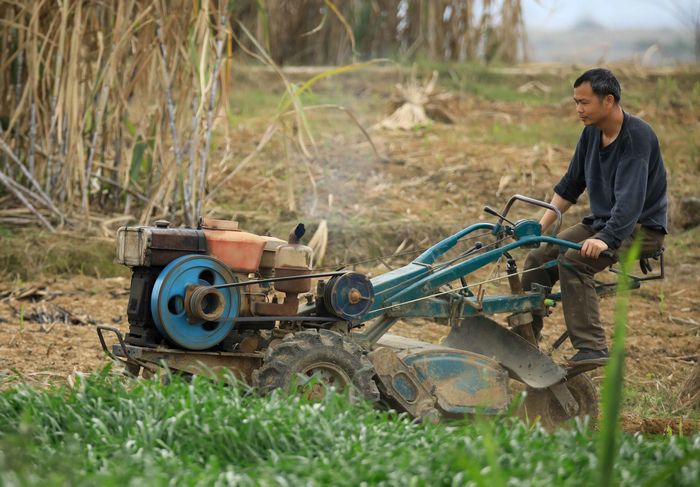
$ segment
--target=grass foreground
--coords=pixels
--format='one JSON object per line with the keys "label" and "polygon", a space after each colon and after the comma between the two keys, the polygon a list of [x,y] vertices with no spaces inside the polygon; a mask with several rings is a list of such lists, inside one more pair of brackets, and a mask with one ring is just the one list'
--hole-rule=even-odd
{"label": "grass foreground", "polygon": [[[600,484],[600,463],[596,448],[599,434],[580,422],[550,435],[537,425],[531,428],[509,415],[436,425],[423,424],[391,411],[376,410],[370,404],[348,404],[341,396],[330,393],[323,402],[313,403],[276,393],[268,397],[260,397],[243,388],[230,387],[197,377],[187,382],[176,377],[152,382],[115,377],[108,365],[95,375],[79,376],[73,388],[65,385],[46,390],[35,388],[8,374],[0,379],[0,485],[135,485],[381,485],[414,486],[430,485],[587,486]],[[700,435],[648,437],[621,433],[614,463],[614,485],[700,486]]]}

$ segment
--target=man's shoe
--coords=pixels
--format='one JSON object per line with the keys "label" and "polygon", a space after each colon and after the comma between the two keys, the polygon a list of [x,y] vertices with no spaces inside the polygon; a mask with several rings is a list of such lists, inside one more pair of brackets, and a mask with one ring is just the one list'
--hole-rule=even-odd
{"label": "man's shoe", "polygon": [[602,350],[594,350],[585,348],[581,348],[569,361],[569,365],[573,367],[581,365],[605,365],[609,360],[609,356],[608,349],[606,348]]}

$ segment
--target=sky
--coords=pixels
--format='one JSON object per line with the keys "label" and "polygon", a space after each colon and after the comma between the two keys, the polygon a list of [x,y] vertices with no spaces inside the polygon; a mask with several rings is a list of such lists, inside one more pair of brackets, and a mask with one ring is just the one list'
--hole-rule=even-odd
{"label": "sky", "polygon": [[[682,25],[671,12],[672,7],[667,6],[674,0],[522,0],[525,22],[529,30],[566,30],[585,20],[593,20],[610,30],[645,29],[659,29],[663,28],[682,29]],[[682,5],[697,5],[699,0],[676,0]]]}

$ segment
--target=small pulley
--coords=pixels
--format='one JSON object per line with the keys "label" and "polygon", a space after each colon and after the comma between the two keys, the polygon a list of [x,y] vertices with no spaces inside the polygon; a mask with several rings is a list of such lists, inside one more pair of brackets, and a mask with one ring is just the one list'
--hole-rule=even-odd
{"label": "small pulley", "polygon": [[326,308],[333,314],[338,317],[348,321],[355,321],[360,319],[366,315],[371,309],[374,302],[375,295],[373,286],[369,278],[361,273],[350,272],[340,276],[336,276],[329,280],[325,287],[323,297]]}
{"label": "small pulley", "polygon": [[238,287],[230,287],[215,289],[210,286],[234,283],[236,279],[229,267],[218,260],[209,256],[189,255],[174,260],[163,270],[157,279],[151,295],[151,310],[157,329],[168,341],[182,348],[193,350],[202,350],[210,348],[221,342],[229,333],[234,325],[234,321],[218,321],[224,319],[237,317],[240,310],[240,292]]}

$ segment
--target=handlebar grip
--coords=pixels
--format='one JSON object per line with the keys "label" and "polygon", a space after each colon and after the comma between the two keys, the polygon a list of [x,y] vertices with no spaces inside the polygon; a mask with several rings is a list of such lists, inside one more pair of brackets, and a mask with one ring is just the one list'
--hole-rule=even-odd
{"label": "handlebar grip", "polygon": [[613,258],[614,258],[614,255],[612,251],[610,250],[606,250],[602,252],[601,252],[600,256],[604,257]]}

